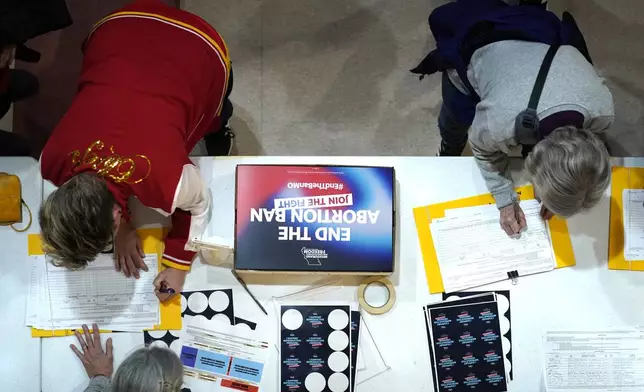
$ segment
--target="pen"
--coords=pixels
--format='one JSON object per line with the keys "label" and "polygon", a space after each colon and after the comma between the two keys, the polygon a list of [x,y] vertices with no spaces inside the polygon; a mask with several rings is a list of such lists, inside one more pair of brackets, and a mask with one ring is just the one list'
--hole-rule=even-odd
{"label": "pen", "polygon": [[249,295],[262,311],[264,314],[268,316],[267,312],[265,309],[257,299],[251,292],[245,283],[241,278],[236,272],[235,270],[231,270],[231,272],[236,279]]}
{"label": "pen", "polygon": [[171,288],[168,288],[164,280],[161,284],[161,288],[160,286],[159,291],[161,293],[175,294],[175,290]]}

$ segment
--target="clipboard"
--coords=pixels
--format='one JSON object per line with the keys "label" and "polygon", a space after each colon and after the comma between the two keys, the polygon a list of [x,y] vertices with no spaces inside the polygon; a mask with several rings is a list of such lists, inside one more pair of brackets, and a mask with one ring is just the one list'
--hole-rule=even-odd
{"label": "clipboard", "polygon": [[[154,327],[153,330],[179,330],[182,328],[181,307],[181,296],[177,295],[172,300],[165,303],[160,303],[160,325]],[[163,229],[147,229],[137,230],[144,252],[147,254],[157,253],[158,257],[158,267],[160,272],[164,268],[161,263],[161,259],[163,247]],[[40,337],[44,338],[53,337],[69,336],[74,334],[74,330],[67,329],[55,330],[44,330],[32,328],[32,337],[36,338]],[[35,255],[43,255],[40,235],[31,233],[28,237],[28,253],[30,256]],[[103,333],[108,333],[112,331],[99,331]]]}
{"label": "clipboard", "polygon": [[[445,217],[445,210],[465,207],[478,206],[495,203],[490,193],[476,196],[414,208],[414,216],[429,290],[431,294],[444,293],[444,287],[441,273],[430,229],[430,224],[433,219]],[[567,225],[566,220],[558,217],[554,217],[547,223],[549,227],[551,240],[555,256],[556,268],[570,267],[576,264],[574,253]],[[533,186],[524,186],[516,189],[521,199],[526,200],[535,199]]]}
{"label": "clipboard", "polygon": [[611,202],[610,211],[608,268],[612,270],[621,270],[644,271],[644,260],[626,260],[624,255],[625,235],[623,215],[623,191],[626,189],[644,189],[644,168],[636,168],[612,167],[611,190]]}

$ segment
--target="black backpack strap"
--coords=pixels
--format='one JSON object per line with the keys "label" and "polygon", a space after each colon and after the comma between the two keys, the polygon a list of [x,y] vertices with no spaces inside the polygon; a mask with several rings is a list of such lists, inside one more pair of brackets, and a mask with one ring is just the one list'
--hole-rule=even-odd
{"label": "black backpack strap", "polygon": [[546,54],[540,67],[529,101],[528,106],[525,110],[518,114],[515,120],[515,138],[517,142],[523,145],[535,145],[541,138],[539,131],[539,121],[536,109],[546,81],[548,73],[557,51],[561,45],[557,44],[551,45]]}
{"label": "black backpack strap", "polygon": [[561,45],[555,44],[557,45],[551,45],[548,51],[545,56],[540,68],[538,72],[537,78],[530,97],[527,109],[532,109],[536,111],[540,97],[542,93],[551,65],[558,50]]}

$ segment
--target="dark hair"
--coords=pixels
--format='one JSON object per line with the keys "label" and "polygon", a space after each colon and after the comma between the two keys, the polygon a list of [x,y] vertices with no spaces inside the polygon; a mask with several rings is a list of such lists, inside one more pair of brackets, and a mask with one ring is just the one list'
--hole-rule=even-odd
{"label": "dark hair", "polygon": [[83,268],[108,246],[113,237],[114,220],[113,209],[115,201],[104,180],[91,173],[82,173],[71,178],[50,195],[44,202],[39,212],[39,221],[42,233],[43,249],[47,255],[51,257],[54,265],[75,269]]}

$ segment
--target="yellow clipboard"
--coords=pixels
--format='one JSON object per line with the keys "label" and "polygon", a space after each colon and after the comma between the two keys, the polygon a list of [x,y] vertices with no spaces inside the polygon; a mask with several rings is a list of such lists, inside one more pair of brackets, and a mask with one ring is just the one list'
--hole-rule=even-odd
{"label": "yellow clipboard", "polygon": [[[154,327],[153,330],[179,330],[182,328],[181,307],[181,296],[177,295],[172,300],[165,303],[160,303],[160,317],[161,321],[160,325]],[[143,229],[137,231],[142,243],[143,250],[146,254],[150,254],[154,253],[158,254],[159,272],[164,268],[161,263],[161,259],[163,247],[163,229]],[[73,335],[75,331],[67,329],[51,331],[32,328],[32,337],[57,337]],[[40,235],[31,233],[28,237],[28,255],[43,255]],[[103,332],[112,332],[110,331],[100,331]]]}
{"label": "yellow clipboard", "polygon": [[623,215],[623,191],[626,189],[644,189],[644,168],[636,168],[612,167],[611,199],[610,214],[608,268],[614,270],[621,270],[644,271],[644,260],[626,261],[624,254],[624,243],[625,237]]}
{"label": "yellow clipboard", "polygon": [[[490,193],[436,204],[414,208],[414,215],[425,271],[430,293],[433,294],[445,292],[441,273],[430,229],[430,224],[433,219],[445,217],[445,210],[450,209],[494,204],[493,198]],[[555,216],[548,223],[555,256],[556,268],[570,267],[576,264],[574,253],[566,221]],[[532,186],[525,186],[516,189],[522,200],[534,199],[534,191]]]}

